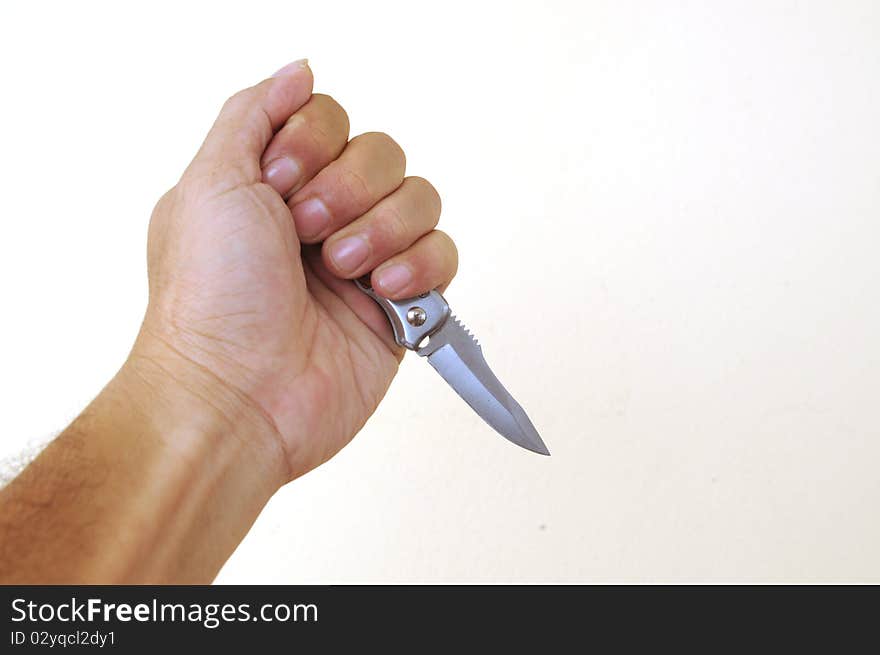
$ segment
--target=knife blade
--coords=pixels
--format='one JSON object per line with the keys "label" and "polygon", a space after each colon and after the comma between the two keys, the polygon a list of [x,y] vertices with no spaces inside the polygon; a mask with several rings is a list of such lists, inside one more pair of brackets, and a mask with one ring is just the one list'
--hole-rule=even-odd
{"label": "knife blade", "polygon": [[484,357],[479,343],[452,313],[443,296],[435,290],[417,297],[395,301],[380,296],[370,287],[368,277],[356,280],[357,286],[377,302],[391,322],[396,342],[426,358],[431,365],[471,408],[498,433],[516,445],[541,455],[550,455],[549,451],[526,413],[493,373]]}

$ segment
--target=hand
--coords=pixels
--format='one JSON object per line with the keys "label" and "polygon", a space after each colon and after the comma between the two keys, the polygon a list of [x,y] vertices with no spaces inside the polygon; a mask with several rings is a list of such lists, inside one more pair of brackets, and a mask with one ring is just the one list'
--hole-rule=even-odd
{"label": "hand", "polygon": [[395,373],[402,351],[394,344],[389,323],[377,305],[350,281],[372,270],[372,287],[390,298],[405,298],[447,284],[456,271],[456,250],[450,239],[434,229],[441,209],[434,187],[420,178],[404,178],[404,153],[386,134],[365,134],[348,142],[348,121],[343,109],[328,96],[312,95],[312,73],[303,62],[295,62],[269,79],[229,99],[200,150],[175,187],[163,196],[153,213],[148,238],[150,297],[142,327],[127,362],[96,398],[21,474],[0,491],[0,581],[7,583],[204,583],[212,580],[278,486],[324,462],[348,442],[375,409]]}
{"label": "hand", "polygon": [[367,133],[348,141],[348,119],[343,109],[329,96],[312,95],[313,74],[305,62],[294,62],[271,78],[228,99],[198,154],[175,186],[158,202],[151,220],[148,243],[150,300],[141,331],[124,371],[173,393],[193,398],[237,422],[252,421],[254,440],[266,434],[265,452],[286,458],[285,482],[321,464],[347,444],[379,404],[397,370],[402,351],[394,342],[388,321],[378,306],[350,281],[372,271],[371,283],[378,292],[393,298],[409,297],[448,284],[457,269],[457,252],[451,238],[434,229],[440,214],[440,198],[429,182],[417,177],[404,178],[405,154],[387,134]]}

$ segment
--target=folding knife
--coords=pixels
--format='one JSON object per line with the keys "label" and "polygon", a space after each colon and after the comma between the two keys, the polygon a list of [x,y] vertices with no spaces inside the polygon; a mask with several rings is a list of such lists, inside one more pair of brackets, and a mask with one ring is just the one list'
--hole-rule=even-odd
{"label": "folding knife", "polygon": [[399,345],[427,358],[429,362],[447,382],[481,418],[499,433],[513,443],[538,454],[549,455],[549,451],[523,409],[498,380],[484,359],[479,343],[451,312],[449,306],[441,294],[435,290],[413,298],[394,301],[380,296],[372,289],[367,276],[355,281],[358,287],[376,301],[386,314],[392,326],[395,340]]}

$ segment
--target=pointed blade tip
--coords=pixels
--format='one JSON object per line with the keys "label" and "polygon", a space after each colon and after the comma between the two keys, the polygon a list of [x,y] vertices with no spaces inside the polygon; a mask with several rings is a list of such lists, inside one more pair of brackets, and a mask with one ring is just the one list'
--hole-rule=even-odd
{"label": "pointed blade tip", "polygon": [[528,449],[530,451],[543,456],[550,456],[551,454],[549,450],[542,440],[538,437],[538,443],[533,447]]}
{"label": "pointed blade tip", "polygon": [[508,434],[499,433],[512,443],[519,446],[524,449],[537,454],[545,456],[550,456],[550,451],[537,432],[533,428],[530,430],[524,430],[520,425],[520,430],[516,437]]}
{"label": "pointed blade tip", "polygon": [[436,335],[432,337],[425,352],[420,352],[446,381],[486,423],[502,436],[516,445],[540,455],[549,456],[550,452],[523,409],[498,380],[486,362],[478,342],[456,316],[452,315]]}

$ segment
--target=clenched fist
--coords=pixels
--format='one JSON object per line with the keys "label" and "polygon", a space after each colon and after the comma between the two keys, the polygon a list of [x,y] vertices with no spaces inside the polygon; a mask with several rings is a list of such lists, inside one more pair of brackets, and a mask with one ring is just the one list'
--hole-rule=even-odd
{"label": "clenched fist", "polygon": [[450,238],[436,230],[441,200],[425,179],[404,176],[404,153],[387,134],[370,133],[348,140],[348,119],[342,108],[328,96],[312,94],[313,74],[302,60],[230,98],[180,181],[160,199],[151,218],[148,239],[149,301],[142,326],[127,361],[85,411],[0,493],[0,583],[202,583],[211,581],[277,488],[328,459],[349,441],[375,409],[390,384],[402,356],[383,311],[351,281],[369,273],[374,290],[390,298],[405,298],[448,284],[455,273],[458,255]]}
{"label": "clenched fist", "polygon": [[270,433],[281,448],[291,478],[319,465],[345,445],[371,415],[390,384],[402,353],[393,340],[388,320],[374,302],[357,289],[352,280],[371,272],[374,289],[391,298],[409,297],[449,283],[457,268],[456,248],[448,236],[434,229],[440,216],[440,198],[432,185],[421,177],[404,177],[405,155],[387,134],[366,133],[349,140],[347,114],[331,97],[312,93],[313,76],[305,60],[287,66],[271,78],[230,98],[181,181],[160,200],[151,219],[148,248],[150,303],[130,364],[148,375],[165,368],[181,386],[192,384],[207,402],[220,402],[222,412],[259,414],[265,424],[254,434]]}

